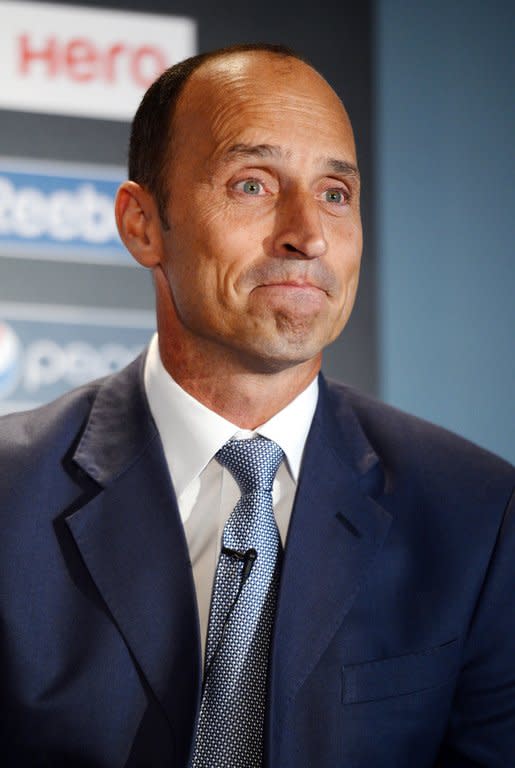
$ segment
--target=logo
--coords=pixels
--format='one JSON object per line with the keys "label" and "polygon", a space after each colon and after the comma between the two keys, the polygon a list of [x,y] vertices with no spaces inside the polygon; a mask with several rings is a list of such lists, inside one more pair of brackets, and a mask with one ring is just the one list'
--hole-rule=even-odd
{"label": "logo", "polygon": [[44,305],[0,303],[0,401],[0,413],[30,408],[51,400],[68,390],[89,381],[116,372],[131,362],[143,349],[151,337],[155,324],[153,311],[133,311],[96,308],[91,309]]}
{"label": "logo", "polygon": [[0,252],[6,255],[59,260],[117,264],[133,266],[135,262],[126,251],[118,236],[114,214],[114,199],[118,187],[125,174],[123,169],[99,166],[41,162],[0,158]]}
{"label": "logo", "polygon": [[75,340],[62,344],[47,336],[35,340],[24,349],[24,360],[22,386],[29,396],[37,395],[46,388],[61,384],[67,388],[78,386],[86,382],[115,372],[130,363],[140,349],[114,342],[97,345],[90,342]]}
{"label": "logo", "polygon": [[20,366],[22,349],[21,344],[19,339],[11,327],[6,323],[0,321],[0,399],[7,397],[16,389],[20,376]]}
{"label": "logo", "polygon": [[84,36],[65,40],[52,36],[42,39],[34,35],[22,34],[17,39],[17,70],[20,75],[28,78],[40,68],[48,80],[61,77],[79,84],[92,82],[96,80],[110,85],[114,84],[123,72],[137,87],[146,89],[167,66],[168,58],[163,47],[152,45],[131,46],[121,42],[116,42],[104,47],[97,46],[94,40]]}
{"label": "logo", "polygon": [[127,121],[131,119],[146,88],[165,68],[196,53],[196,24],[191,18],[31,2],[14,2],[0,0],[0,27],[2,31],[2,45],[0,49],[0,70],[2,74],[2,86],[0,90],[0,108]]}

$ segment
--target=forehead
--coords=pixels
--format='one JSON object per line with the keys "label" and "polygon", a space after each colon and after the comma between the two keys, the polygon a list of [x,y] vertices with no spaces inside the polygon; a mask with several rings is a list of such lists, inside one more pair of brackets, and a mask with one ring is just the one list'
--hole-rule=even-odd
{"label": "forehead", "polygon": [[355,161],[354,141],[350,121],[340,100],[324,79],[308,65],[294,58],[256,52],[208,61],[193,74],[180,97],[174,120],[174,143],[176,147],[215,159],[226,152],[233,144],[242,143],[279,145],[291,158],[308,147],[318,154],[343,153],[349,161]]}

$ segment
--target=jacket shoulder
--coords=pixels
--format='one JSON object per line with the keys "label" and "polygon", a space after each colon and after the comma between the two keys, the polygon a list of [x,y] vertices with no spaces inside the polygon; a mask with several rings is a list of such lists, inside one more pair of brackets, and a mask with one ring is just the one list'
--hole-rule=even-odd
{"label": "jacket shoulder", "polygon": [[72,448],[86,423],[101,382],[96,381],[71,391],[50,403],[31,410],[9,414],[0,418],[0,465],[2,469],[0,476],[0,499],[9,498],[16,488],[33,487],[37,478],[43,483],[45,477],[55,477],[55,473],[61,467],[68,451]]}
{"label": "jacket shoulder", "polygon": [[373,448],[390,476],[409,475],[425,484],[431,482],[442,487],[466,485],[471,491],[484,489],[485,494],[497,486],[504,493],[512,493],[515,482],[515,468],[502,458],[447,429],[405,412],[345,385],[329,380],[327,384],[329,397],[335,409],[343,402],[354,412],[367,439]]}
{"label": "jacket shoulder", "polygon": [[40,444],[44,446],[46,451],[53,444],[61,444],[71,434],[75,434],[80,425],[88,415],[97,392],[103,381],[99,380],[70,391],[50,403],[28,410],[11,413],[0,417],[0,456],[21,458],[26,451],[35,451]]}

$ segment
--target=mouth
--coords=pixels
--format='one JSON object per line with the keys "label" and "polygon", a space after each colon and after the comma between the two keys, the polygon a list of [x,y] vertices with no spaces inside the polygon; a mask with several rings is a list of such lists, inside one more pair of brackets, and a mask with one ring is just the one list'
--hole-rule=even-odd
{"label": "mouth", "polygon": [[325,290],[316,284],[304,281],[288,280],[284,280],[260,285],[259,288],[270,289],[275,289],[287,291],[294,291],[310,293],[320,292],[327,294]]}
{"label": "mouth", "polygon": [[262,284],[255,287],[255,294],[269,306],[279,311],[291,312],[303,315],[321,312],[329,297],[328,292],[312,283],[295,281],[284,281]]}

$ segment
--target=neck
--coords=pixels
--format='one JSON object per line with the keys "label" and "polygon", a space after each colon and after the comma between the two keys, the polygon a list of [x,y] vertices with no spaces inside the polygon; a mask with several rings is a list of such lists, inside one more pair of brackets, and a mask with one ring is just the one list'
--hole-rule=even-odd
{"label": "neck", "polygon": [[161,360],[166,370],[179,385],[192,396],[211,410],[243,429],[254,429],[264,423],[285,407],[313,381],[320,369],[321,355],[313,359],[285,369],[266,373],[250,371],[229,360],[224,354],[206,354],[206,350],[196,350],[195,354],[186,354],[184,349],[178,349],[166,342],[172,337],[159,330],[159,347]]}
{"label": "neck", "polygon": [[318,373],[320,366],[320,361],[309,361],[310,365],[302,364],[279,372],[262,374],[228,368],[222,369],[214,364],[212,358],[208,366],[192,366],[184,365],[184,359],[177,363],[174,356],[160,340],[160,354],[164,367],[172,377],[183,389],[208,408],[243,429],[254,429],[267,421],[286,406],[311,383]]}

